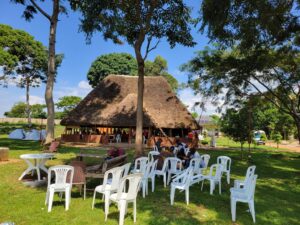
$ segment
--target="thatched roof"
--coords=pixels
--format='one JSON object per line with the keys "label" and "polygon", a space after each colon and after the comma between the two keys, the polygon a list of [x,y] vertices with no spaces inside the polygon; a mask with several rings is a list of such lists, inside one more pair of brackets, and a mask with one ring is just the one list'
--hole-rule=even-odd
{"label": "thatched roof", "polygon": [[[84,98],[74,110],[70,112],[66,118],[61,121],[61,125],[101,126],[112,127],[136,127],[136,121],[137,89],[138,76],[113,75],[109,75],[93,90]],[[197,129],[198,125],[186,108],[172,91],[170,86],[164,78],[159,76],[146,76],[144,82],[144,127],[179,128],[186,128]]]}

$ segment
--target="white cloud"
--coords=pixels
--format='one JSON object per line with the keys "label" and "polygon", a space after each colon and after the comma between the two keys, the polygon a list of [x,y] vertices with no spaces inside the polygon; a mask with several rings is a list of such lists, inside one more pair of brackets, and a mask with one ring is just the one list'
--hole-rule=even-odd
{"label": "white cloud", "polygon": [[189,111],[195,111],[199,114],[209,115],[214,114],[218,114],[217,111],[217,106],[214,105],[210,100],[206,100],[205,103],[205,111],[204,111],[198,107],[194,107],[195,103],[203,101],[203,97],[199,94],[198,95],[194,95],[193,91],[190,89],[185,89],[179,92],[179,97],[185,106],[186,105]]}
{"label": "white cloud", "polygon": [[80,81],[77,86],[73,87],[58,87],[54,92],[54,98],[56,102],[59,98],[66,96],[78,96],[84,98],[92,89],[92,88],[88,83],[87,81]]}
{"label": "white cloud", "polygon": [[[37,104],[45,104],[45,102],[44,98],[40,96],[30,95],[29,97],[29,101],[30,105]],[[24,96],[21,97],[22,101],[26,101],[26,97]]]}
{"label": "white cloud", "polygon": [[81,81],[78,83],[78,87],[84,89],[91,90],[92,88],[87,81]]}

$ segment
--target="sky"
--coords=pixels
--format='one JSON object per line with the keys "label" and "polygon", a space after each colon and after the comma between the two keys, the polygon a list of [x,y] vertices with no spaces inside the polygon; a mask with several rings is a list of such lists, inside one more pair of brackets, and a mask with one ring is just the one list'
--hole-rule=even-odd
{"label": "sky", "polygon": [[[73,95],[84,97],[92,90],[87,81],[86,75],[92,62],[100,55],[116,52],[124,52],[132,54],[134,57],[134,52],[132,47],[126,44],[122,45],[117,45],[109,41],[105,41],[100,33],[95,34],[90,45],[86,43],[85,34],[79,31],[80,19],[80,13],[69,10],[68,15],[60,15],[57,32],[56,49],[56,53],[63,53],[65,57],[58,71],[57,81],[54,88],[54,101],[57,101],[60,97]],[[187,75],[179,70],[180,65],[189,61],[195,54],[195,52],[201,50],[208,45],[209,40],[195,28],[192,32],[194,39],[198,44],[191,48],[178,45],[172,50],[166,40],[162,40],[157,48],[149,54],[148,60],[153,60],[158,54],[168,61],[168,72],[174,76],[180,83],[187,81]],[[37,40],[48,46],[49,22],[42,16],[37,14],[31,22],[26,22],[22,15],[25,6],[13,4],[10,1],[0,0],[0,23],[8,25],[16,29],[24,30],[33,36]],[[0,87],[0,117],[3,117],[3,113],[10,110],[14,103],[21,101],[25,101],[25,90],[17,87],[12,84],[6,88]],[[178,93],[179,97],[184,104],[188,105],[190,110],[194,102],[199,101],[200,96],[194,96],[191,90],[186,89]],[[31,88],[30,97],[31,104],[44,104],[44,97],[45,85],[38,88]],[[200,1],[191,1],[187,3],[193,7],[193,15],[196,16],[200,6]],[[198,113],[207,114],[211,114],[215,113],[215,107],[208,103],[206,106],[206,113],[196,109]],[[41,5],[48,13],[51,9],[51,1],[47,1]]]}

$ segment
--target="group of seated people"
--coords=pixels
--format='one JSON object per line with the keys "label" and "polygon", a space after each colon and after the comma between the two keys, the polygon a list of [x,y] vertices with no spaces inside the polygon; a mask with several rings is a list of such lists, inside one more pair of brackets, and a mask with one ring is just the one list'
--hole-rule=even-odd
{"label": "group of seated people", "polygon": [[183,142],[182,142],[178,139],[176,140],[175,145],[170,147],[171,148],[167,148],[161,145],[162,144],[162,140],[163,139],[159,138],[155,145],[163,157],[174,157],[174,156],[182,160],[182,161],[184,168],[185,168],[189,167],[190,161],[194,158],[200,158],[200,155],[194,147],[189,148],[187,144]]}

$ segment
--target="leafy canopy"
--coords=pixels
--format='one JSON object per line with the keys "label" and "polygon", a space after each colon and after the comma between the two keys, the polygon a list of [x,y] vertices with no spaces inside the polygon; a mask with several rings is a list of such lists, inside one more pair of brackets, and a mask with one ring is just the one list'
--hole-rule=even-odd
{"label": "leafy canopy", "polygon": [[93,87],[97,86],[100,81],[104,79],[107,75],[111,74],[132,75],[136,75],[137,73],[137,66],[136,59],[131,55],[127,53],[110,53],[112,54],[107,54],[99,56],[92,64],[89,70],[87,76],[88,81],[89,79],[89,84]]}
{"label": "leafy canopy", "polygon": [[18,82],[19,86],[23,87],[28,82],[33,85],[37,85],[38,82],[46,79],[46,77],[44,69],[47,64],[47,56],[46,49],[41,42],[36,41],[32,36],[25,32],[20,30],[16,30],[11,27],[6,25],[0,24],[0,65],[3,70],[3,75],[0,75],[0,79],[4,85],[9,79],[16,79],[18,76]]}
{"label": "leafy canopy", "polygon": [[[17,118],[26,118],[28,115],[26,111],[27,110],[27,106],[26,103],[22,102],[16,102],[12,107],[10,111],[4,113],[4,114],[6,117]],[[44,112],[45,105],[39,104],[32,104],[34,105],[30,105],[31,117],[32,118],[46,118],[46,112]]]}
{"label": "leafy canopy", "polygon": [[[87,77],[89,84],[93,87],[97,86],[100,81],[104,79],[107,75],[112,74],[127,75],[131,75],[136,76],[137,74],[138,66],[135,58],[131,55],[127,53],[110,53],[112,54],[107,54],[99,56],[92,64],[88,72]],[[178,89],[178,82],[172,75],[168,73],[168,69],[167,60],[160,56],[158,56],[152,61],[149,60],[145,61],[145,76],[163,76],[167,80],[171,87],[175,93]]]}
{"label": "leafy canopy", "polygon": [[65,116],[72,110],[77,106],[82,99],[81,97],[75,96],[65,96],[58,99],[60,100],[56,103],[56,107],[63,110],[62,114],[58,114],[60,115],[59,117],[63,118]]}

